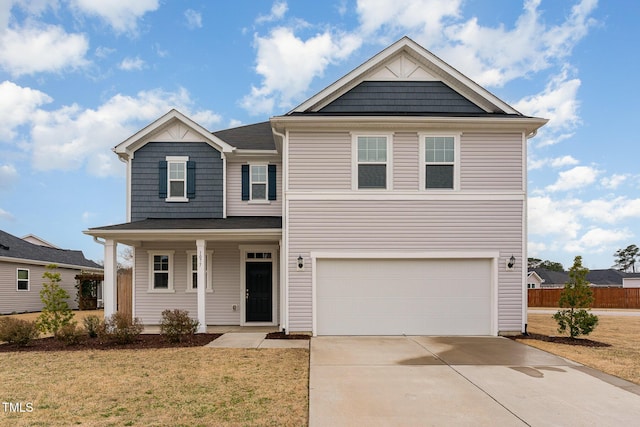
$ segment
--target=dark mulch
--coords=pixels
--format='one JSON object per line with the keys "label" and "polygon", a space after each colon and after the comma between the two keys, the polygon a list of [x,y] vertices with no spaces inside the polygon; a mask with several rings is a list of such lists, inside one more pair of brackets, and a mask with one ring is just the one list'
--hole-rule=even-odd
{"label": "dark mulch", "polygon": [[34,340],[26,347],[20,347],[14,344],[0,344],[0,353],[7,352],[59,351],[107,350],[128,349],[150,349],[203,346],[220,337],[223,334],[197,334],[180,343],[174,343],[168,342],[165,338],[158,334],[143,334],[138,337],[135,342],[128,344],[119,344],[111,342],[103,342],[96,338],[82,337],[77,344],[68,345],[63,342],[52,337],[38,339]]}
{"label": "dark mulch", "polygon": [[611,344],[604,343],[583,338],[572,338],[568,336],[550,336],[541,334],[533,333],[528,333],[527,335],[510,336],[509,338],[514,339],[520,339],[525,340],[529,339],[562,344],[578,346],[593,347],[610,347]]}
{"label": "dark mulch", "polygon": [[266,335],[266,339],[297,339],[308,340],[312,337],[311,336],[304,334],[288,334],[288,335],[283,332],[271,332]]}

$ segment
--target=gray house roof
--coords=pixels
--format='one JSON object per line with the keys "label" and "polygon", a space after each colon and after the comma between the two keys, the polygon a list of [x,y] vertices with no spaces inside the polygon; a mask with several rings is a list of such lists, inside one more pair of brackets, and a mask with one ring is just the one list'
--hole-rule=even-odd
{"label": "gray house roof", "polygon": [[[623,278],[640,277],[640,274],[636,273],[627,273],[613,269],[595,269],[588,272],[586,280],[594,286],[615,287],[621,287],[623,283]],[[543,286],[560,285],[564,285],[569,279],[568,272],[558,272],[539,268],[533,269],[544,281]]]}
{"label": "gray house roof", "polygon": [[278,229],[282,228],[282,217],[260,216],[243,216],[241,217],[213,218],[181,219],[160,219],[154,218],[114,225],[102,227],[91,228],[90,231],[118,231],[141,230],[167,230],[171,229],[190,230],[198,230],[209,229],[213,230],[256,229]]}
{"label": "gray house roof", "polygon": [[262,122],[229,129],[211,132],[216,136],[230,145],[240,149],[265,150],[275,150],[276,148],[270,122]]}
{"label": "gray house roof", "polygon": [[82,251],[52,248],[33,244],[22,239],[0,230],[0,257],[4,257],[43,262],[101,269],[103,267],[93,261],[86,259]]}

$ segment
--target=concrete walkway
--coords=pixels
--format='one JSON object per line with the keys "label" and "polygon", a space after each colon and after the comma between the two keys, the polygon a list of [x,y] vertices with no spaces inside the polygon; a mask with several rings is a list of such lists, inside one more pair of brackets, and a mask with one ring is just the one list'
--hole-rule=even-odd
{"label": "concrete walkway", "polygon": [[217,348],[304,348],[308,349],[310,341],[297,339],[265,339],[266,335],[264,332],[230,332],[225,334],[206,345],[206,347]]}
{"label": "concrete walkway", "polygon": [[310,379],[310,427],[356,425],[379,426],[527,426],[619,426],[636,425],[640,419],[640,386],[618,379],[531,347],[501,337],[318,337],[311,340]]}

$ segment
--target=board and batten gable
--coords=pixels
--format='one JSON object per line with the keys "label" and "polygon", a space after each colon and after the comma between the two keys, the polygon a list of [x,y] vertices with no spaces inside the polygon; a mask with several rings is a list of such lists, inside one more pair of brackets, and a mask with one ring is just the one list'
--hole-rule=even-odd
{"label": "board and batten gable", "polygon": [[[130,211],[132,221],[142,220],[148,218],[223,218],[223,187],[224,183],[223,174],[223,160],[220,152],[205,142],[164,141],[147,143],[136,151],[131,163],[131,176],[130,180],[131,196]],[[189,160],[195,162],[195,197],[186,202],[169,202],[159,195],[159,185],[160,173],[159,162],[166,160],[167,156],[187,156]]]}

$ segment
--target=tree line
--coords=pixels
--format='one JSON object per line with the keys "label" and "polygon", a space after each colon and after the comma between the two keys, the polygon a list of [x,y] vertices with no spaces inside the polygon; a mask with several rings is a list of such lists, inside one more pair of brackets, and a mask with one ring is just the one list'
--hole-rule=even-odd
{"label": "tree line", "polygon": [[[633,243],[625,248],[618,249],[614,254],[614,264],[612,268],[625,272],[636,273],[636,263],[640,262],[640,248]],[[547,270],[561,272],[565,271],[563,266],[561,263],[549,260],[545,260],[530,257],[528,260],[528,269],[541,268]]]}

